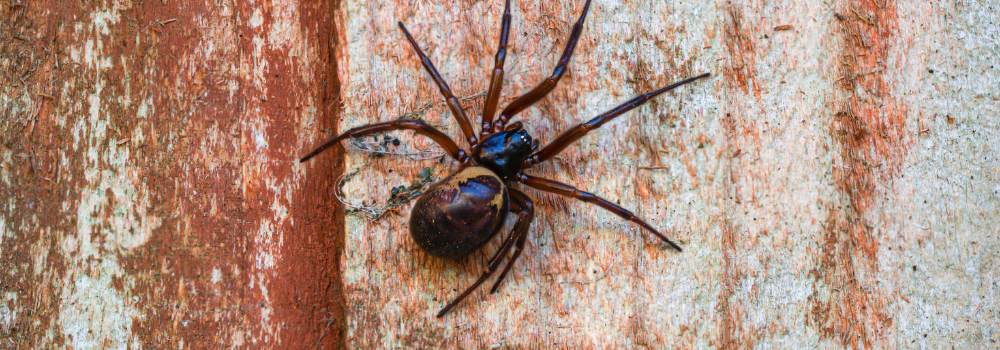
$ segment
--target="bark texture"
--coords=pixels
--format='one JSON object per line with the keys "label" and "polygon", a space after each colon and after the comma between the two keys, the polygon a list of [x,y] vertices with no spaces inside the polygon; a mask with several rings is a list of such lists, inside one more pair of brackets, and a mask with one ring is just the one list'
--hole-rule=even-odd
{"label": "bark texture", "polygon": [[[616,202],[683,243],[684,253],[675,253],[649,234],[594,205],[526,189],[538,208],[526,250],[496,295],[483,287],[441,320],[433,315],[480,275],[500,239],[461,261],[441,260],[421,251],[409,236],[407,221],[415,195],[457,167],[431,140],[400,131],[350,142],[301,165],[294,160],[324,138],[352,127],[406,116],[423,119],[459,139],[461,131],[395,23],[403,20],[478,125],[498,38],[503,2],[311,0],[203,1],[0,1],[0,348],[948,348],[997,348],[1000,341],[1000,76],[1000,3],[993,1],[613,1],[595,0],[569,71],[549,97],[516,117],[542,142],[635,96],[692,75],[712,71],[712,77],[669,93],[591,133],[531,174],[571,184]],[[501,107],[551,74],[584,1],[515,1]]]}

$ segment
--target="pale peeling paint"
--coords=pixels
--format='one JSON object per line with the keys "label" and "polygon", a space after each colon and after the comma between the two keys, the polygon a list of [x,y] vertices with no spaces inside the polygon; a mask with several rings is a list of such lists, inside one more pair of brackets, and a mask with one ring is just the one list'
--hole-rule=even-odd
{"label": "pale peeling paint", "polygon": [[[134,344],[133,321],[143,319],[128,296],[134,277],[125,275],[118,263],[118,255],[146,244],[155,229],[161,225],[161,219],[151,214],[152,205],[146,181],[131,164],[132,153],[129,145],[118,145],[118,140],[107,135],[112,115],[102,98],[108,82],[98,77],[93,83],[93,92],[86,96],[85,110],[79,110],[72,131],[76,147],[82,148],[84,184],[78,198],[64,204],[64,208],[76,206],[76,230],[59,243],[63,257],[72,268],[64,278],[58,323],[63,334],[74,348],[80,349],[112,347],[122,349]],[[82,52],[71,50],[70,55],[83,63],[90,75],[97,77],[113,67],[102,38],[109,33],[108,26],[119,22],[119,13],[110,10],[91,14],[96,36],[87,39]],[[42,265],[48,252],[42,249],[36,252],[35,263]],[[146,117],[149,101],[143,101],[138,118]],[[119,279],[125,289],[121,291],[112,283],[112,279]],[[142,133],[136,135],[136,141],[142,141]],[[78,32],[87,30],[78,26]]]}
{"label": "pale peeling paint", "polygon": [[[95,84],[96,92],[90,96],[88,118],[80,118],[73,130],[75,137],[86,137],[86,142],[77,141],[77,145],[87,145],[88,149],[83,152],[87,157],[89,166],[84,169],[84,177],[90,185],[81,192],[77,216],[77,239],[81,249],[79,258],[85,258],[99,254],[91,244],[94,227],[105,227],[103,220],[96,212],[115,202],[111,217],[107,218],[108,230],[105,234],[112,239],[113,244],[103,248],[112,249],[119,247],[130,249],[140,246],[148,240],[153,230],[160,225],[161,220],[150,214],[151,205],[145,179],[140,178],[136,169],[129,167],[131,154],[128,147],[106,147],[110,144],[114,145],[118,140],[107,138],[107,133],[109,114],[101,108],[101,94],[104,87],[104,81],[99,81]],[[137,141],[142,141],[141,132],[137,137]],[[110,67],[94,67],[99,70]],[[108,192],[114,197],[109,199]]]}
{"label": "pale peeling paint", "polygon": [[12,163],[12,158],[13,152],[9,149],[0,149],[0,161],[2,161],[2,164],[0,164],[0,180],[2,180],[6,186],[11,186],[11,171],[10,167]]}
{"label": "pale peeling paint", "polygon": [[17,324],[18,320],[17,295],[12,292],[7,292],[3,294],[3,299],[0,303],[0,331],[9,334],[12,328]]}
{"label": "pale peeling paint", "polygon": [[7,219],[4,215],[0,214],[0,256],[4,253],[3,249],[3,245],[4,241],[14,237],[14,230],[9,229]]}
{"label": "pale peeling paint", "polygon": [[[272,269],[275,265],[276,259],[280,258],[280,245],[275,236],[275,232],[272,223],[267,221],[263,221],[254,237],[255,242],[258,246],[255,258],[255,267],[262,269]],[[264,297],[268,298],[265,292]]]}
{"label": "pale peeling paint", "polygon": [[126,349],[137,345],[132,330],[133,319],[141,319],[142,315],[136,312],[131,301],[120,292],[111,286],[113,277],[122,277],[123,272],[114,256],[109,256],[97,263],[89,263],[93,273],[71,276],[65,281],[61,296],[62,300],[59,318],[62,333],[75,349]]}
{"label": "pale peeling paint", "polygon": [[[311,97],[305,97],[303,92],[274,90],[272,80],[285,79],[287,74],[297,74],[293,79],[312,79],[312,69],[302,69],[292,72],[286,70],[288,66],[309,67],[316,64],[314,43],[302,40],[310,34],[303,32],[312,27],[302,24],[297,3],[286,1],[264,2],[249,13],[249,24],[254,34],[249,52],[243,52],[237,73],[250,83],[240,87],[242,93],[253,101],[248,103],[239,123],[248,140],[242,156],[242,187],[245,194],[261,205],[262,213],[251,226],[253,230],[249,237],[253,250],[249,252],[251,267],[249,288],[259,291],[263,305],[254,307],[260,312],[258,330],[246,333],[233,331],[233,342],[239,344],[246,342],[253,344],[269,343],[280,337],[282,329],[274,320],[275,313],[271,303],[276,296],[271,286],[285,257],[282,253],[285,243],[286,228],[291,227],[289,211],[291,201],[304,173],[295,166],[294,155],[276,152],[275,149],[287,150],[288,144],[275,144],[277,135],[271,132],[276,125],[287,125],[288,120],[276,120],[278,116],[265,104],[271,102],[272,93],[302,95],[290,116],[298,120],[297,124],[311,119],[316,110]],[[276,62],[273,52],[281,52],[282,60]],[[274,176],[287,173],[291,176]]]}
{"label": "pale peeling paint", "polygon": [[250,19],[250,24],[251,28],[256,28],[263,24],[263,14],[262,10],[258,8],[259,9],[255,9]]}

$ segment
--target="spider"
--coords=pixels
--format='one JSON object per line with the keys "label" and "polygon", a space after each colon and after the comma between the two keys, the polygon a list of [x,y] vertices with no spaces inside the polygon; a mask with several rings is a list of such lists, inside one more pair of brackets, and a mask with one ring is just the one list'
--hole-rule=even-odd
{"label": "spider", "polygon": [[356,127],[327,140],[299,160],[304,162],[343,140],[393,130],[410,130],[430,138],[444,148],[449,155],[460,163],[459,169],[431,186],[419,196],[411,211],[409,225],[411,236],[422,249],[435,256],[454,259],[465,256],[481,248],[499,232],[511,211],[517,216],[514,226],[487,264],[487,269],[478,280],[442,309],[436,317],[442,317],[490,277],[513,247],[513,253],[489,292],[495,292],[523,251],[535,212],[533,201],[524,193],[510,185],[520,183],[537,190],[570,197],[596,205],[640,226],[680,252],[682,248],[629,211],[598,196],[555,181],[528,175],[524,171],[540,163],[550,160],[571,144],[593,130],[665,92],[700,79],[708,77],[710,73],[688,78],[634,98],[586,122],[568,129],[539,150],[539,143],[525,131],[520,121],[507,124],[516,115],[540,100],[553,90],[564,74],[581,34],[591,1],[587,0],[578,21],[574,25],[563,53],[552,74],[536,87],[513,101],[502,110],[499,117],[494,121],[503,79],[510,24],[510,0],[506,0],[495,64],[481,117],[481,130],[477,137],[461,105],[430,60],[422,51],[402,22],[397,23],[429,74],[438,87],[470,146],[471,152],[464,151],[449,136],[420,120],[403,119]]}

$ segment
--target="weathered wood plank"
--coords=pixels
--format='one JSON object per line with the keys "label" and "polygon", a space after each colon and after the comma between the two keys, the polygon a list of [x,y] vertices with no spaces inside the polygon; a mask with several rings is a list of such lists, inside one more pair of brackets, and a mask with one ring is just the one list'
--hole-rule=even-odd
{"label": "weathered wood plank", "polygon": [[3,143],[3,275],[2,348],[184,348],[251,347],[270,343],[302,348],[318,344],[333,347],[343,339],[336,330],[342,326],[338,256],[342,218],[328,193],[339,166],[328,160],[307,179],[293,156],[312,139],[313,127],[335,128],[334,102],[338,93],[335,66],[331,66],[334,4],[322,1],[245,3],[228,1],[111,2],[3,2]]}
{"label": "weathered wood plank", "polygon": [[[348,342],[360,347],[449,345],[470,348],[491,346],[628,347],[884,347],[944,344],[986,344],[996,339],[980,308],[975,318],[919,321],[930,305],[940,305],[958,316],[990,303],[996,266],[989,254],[997,245],[996,229],[979,226],[995,218],[997,195],[984,190],[980,205],[927,205],[944,201],[944,193],[928,190],[960,177],[988,189],[996,171],[981,172],[978,181],[969,169],[928,166],[943,151],[959,158],[978,156],[996,169],[995,144],[969,152],[933,147],[976,129],[977,145],[996,135],[996,118],[972,116],[996,108],[996,70],[954,43],[945,54],[935,50],[947,39],[997,48],[991,29],[974,34],[954,26],[955,14],[979,11],[978,4],[928,8],[918,3],[837,2],[828,4],[728,2],[698,4],[646,2],[612,3],[597,1],[569,74],[552,96],[520,118],[543,140],[636,94],[706,70],[718,74],[713,80],[679,90],[588,136],[563,155],[564,160],[536,172],[604,195],[687,241],[685,254],[673,254],[633,227],[600,209],[529,190],[541,207],[526,255],[498,295],[477,294],[442,321],[430,315],[477,277],[491,248],[457,264],[424,255],[406,237],[406,209],[372,222],[360,216],[348,216],[344,274],[349,311]],[[405,20],[458,95],[475,96],[486,88],[501,8],[499,3],[404,4],[346,1],[345,127],[394,118],[440,98],[393,24]],[[581,2],[515,3],[510,68],[503,100],[509,101],[548,75]],[[439,178],[455,165],[431,161],[401,166],[399,157],[373,158],[364,152],[348,154],[347,170],[359,172],[344,188],[349,200],[386,202],[391,187],[411,184],[419,170],[430,166]],[[938,273],[953,259],[967,261],[981,278],[955,278],[969,293],[944,303],[945,286],[912,288],[912,283]],[[969,65],[942,67],[978,59],[984,82],[975,98],[962,93]],[[440,103],[422,116],[458,136],[458,130]],[[959,254],[943,247],[949,235],[962,243],[976,241],[977,255]],[[427,140],[402,136],[405,150],[435,149]],[[964,324],[943,332],[929,327],[944,320]],[[946,96],[969,96],[964,105]],[[960,194],[970,204],[975,194]]]}
{"label": "weathered wood plank", "polygon": [[[467,108],[478,119],[496,45],[502,2],[331,1],[19,2],[0,2],[0,344],[5,348],[219,348],[224,347],[347,348],[753,348],[989,348],[997,346],[1000,192],[1000,66],[1000,33],[995,2],[930,3],[897,1],[771,2],[595,1],[569,72],[551,96],[517,117],[543,141],[640,93],[707,70],[714,77],[674,91],[594,132],[531,173],[579,186],[617,202],[684,243],[684,253],[673,253],[649,235],[599,208],[527,189],[539,208],[526,252],[496,295],[480,290],[441,320],[432,316],[478,276],[497,243],[460,261],[443,261],[421,252],[408,236],[409,200],[391,200],[393,187],[421,184],[424,168],[437,180],[455,167],[430,140],[399,131],[334,150],[302,166],[293,160],[324,137],[355,126],[411,114],[460,136],[437,91],[395,26],[403,20]],[[583,1],[514,1],[512,30],[502,102],[508,102],[550,74]],[[363,147],[394,153],[378,156]]]}

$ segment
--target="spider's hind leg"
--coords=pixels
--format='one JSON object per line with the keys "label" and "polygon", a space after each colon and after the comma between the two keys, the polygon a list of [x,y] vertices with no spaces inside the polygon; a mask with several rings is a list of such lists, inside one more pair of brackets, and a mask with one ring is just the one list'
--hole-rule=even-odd
{"label": "spider's hind leg", "polygon": [[492,288],[491,293],[496,291],[500,283],[505,277],[513,264],[521,254],[526,241],[528,229],[534,217],[534,205],[530,198],[522,192],[515,189],[508,188],[511,200],[511,211],[517,213],[518,218],[511,233],[489,262],[487,269],[478,280],[455,299],[439,311],[436,317],[441,317],[465,298],[481,285],[497,268],[505,255],[516,242],[516,250],[498,279]]}
{"label": "spider's hind leg", "polygon": [[520,209],[518,213],[519,217],[518,221],[513,230],[517,238],[514,252],[509,261],[491,289],[490,293],[495,293],[498,289],[501,283],[505,278],[513,265],[520,256],[527,240],[528,233],[528,229],[533,220],[534,214],[534,205],[532,200],[524,193],[514,189],[510,189],[511,201],[512,204],[516,203],[520,204]]}
{"label": "spider's hind leg", "polygon": [[375,133],[396,130],[411,130],[418,134],[426,136],[432,139],[445,149],[447,153],[460,162],[464,163],[469,160],[467,153],[458,147],[456,143],[446,135],[437,129],[419,120],[396,120],[394,121],[371,124],[350,129],[339,135],[329,139],[301,158],[299,162],[305,162],[332,146],[345,139],[352,138],[357,138]]}

